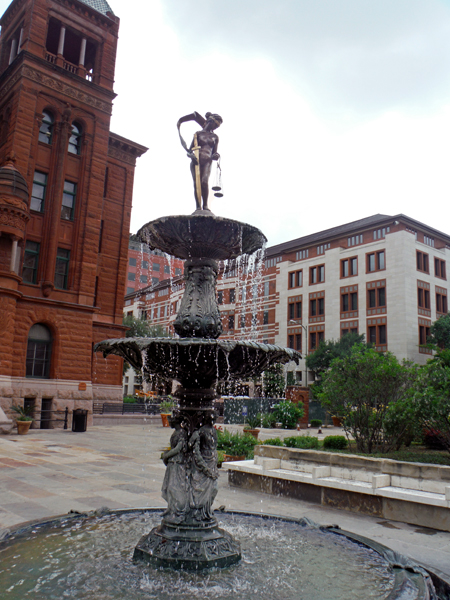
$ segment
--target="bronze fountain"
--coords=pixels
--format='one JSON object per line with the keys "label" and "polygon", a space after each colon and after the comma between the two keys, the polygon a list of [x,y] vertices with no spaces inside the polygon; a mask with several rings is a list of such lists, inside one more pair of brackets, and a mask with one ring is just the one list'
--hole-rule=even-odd
{"label": "bronze fountain", "polygon": [[146,374],[157,374],[181,383],[175,393],[180,403],[170,424],[175,430],[171,440],[171,450],[163,456],[167,469],[162,491],[168,505],[161,524],[140,540],[134,552],[135,559],[141,559],[153,565],[187,569],[230,566],[241,558],[239,543],[218,526],[211,506],[217,493],[217,435],[213,426],[215,418],[212,402],[216,397],[216,386],[219,381],[254,377],[274,363],[298,362],[301,357],[298,352],[273,345],[249,341],[223,341],[218,339],[223,330],[216,295],[216,283],[219,267],[218,262],[255,252],[265,244],[266,238],[260,230],[248,224],[215,216],[208,207],[209,179],[213,160],[218,160],[218,136],[213,132],[223,121],[218,114],[206,113],[206,118],[195,112],[178,120],[178,132],[182,123],[194,120],[203,128],[195,134],[189,149],[180,134],[181,142],[191,160],[191,172],[193,177],[196,208],[194,214],[163,217],[148,223],[139,230],[138,237],[152,249],[158,249],[184,260],[185,291],[173,327],[180,338],[130,338],[107,340],[96,345],[94,350],[121,356],[135,368]]}

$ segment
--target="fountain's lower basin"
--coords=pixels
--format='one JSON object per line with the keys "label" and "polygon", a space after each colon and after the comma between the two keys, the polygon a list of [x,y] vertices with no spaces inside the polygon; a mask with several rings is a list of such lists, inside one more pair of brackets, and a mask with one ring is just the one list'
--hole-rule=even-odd
{"label": "fountain's lower basin", "polygon": [[161,518],[161,511],[156,509],[110,511],[102,516],[85,515],[65,517],[19,528],[0,544],[0,578],[2,589],[10,600],[29,598],[49,600],[67,598],[89,600],[137,600],[153,598],[174,600],[193,597],[223,600],[241,598],[337,600],[399,598],[406,600],[431,598],[428,578],[423,570],[393,566],[388,550],[365,540],[364,545],[348,539],[345,533],[311,526],[307,521],[238,513],[219,513],[219,525],[241,541],[242,557],[240,563],[226,569],[213,569],[196,573],[152,568],[132,560],[135,545],[142,533],[157,525]]}

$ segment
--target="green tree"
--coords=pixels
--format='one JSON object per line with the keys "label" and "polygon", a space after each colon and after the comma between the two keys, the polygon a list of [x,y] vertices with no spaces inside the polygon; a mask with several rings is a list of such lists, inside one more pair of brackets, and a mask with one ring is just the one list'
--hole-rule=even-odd
{"label": "green tree", "polygon": [[411,391],[417,377],[418,366],[406,362],[400,363],[392,353],[380,353],[364,345],[354,345],[348,356],[334,359],[328,371],[323,374],[321,390],[318,395],[322,405],[342,419],[344,430],[352,435],[356,442],[359,451],[367,453],[378,451],[386,452],[398,447],[410,434],[416,422],[416,413],[411,397]]}
{"label": "green tree", "polygon": [[438,351],[437,355],[428,361],[427,364],[420,368],[419,376],[413,392],[413,398],[417,406],[418,420],[425,429],[433,432],[439,440],[447,449],[450,453],[450,349],[444,349]]}
{"label": "green tree", "polygon": [[278,398],[283,397],[284,393],[285,385],[285,379],[283,365],[281,364],[275,364],[266,369],[263,374],[263,390],[266,397],[273,398]]}
{"label": "green tree", "polygon": [[430,335],[427,340],[428,343],[438,348],[443,349],[450,349],[450,312],[435,321],[431,326],[430,331]]}
{"label": "green tree", "polygon": [[308,370],[314,374],[315,379],[320,381],[323,374],[329,369],[332,362],[335,358],[342,358],[349,355],[352,347],[356,344],[364,344],[364,334],[360,335],[356,333],[349,332],[341,337],[339,340],[334,340],[322,341],[314,352],[310,354],[306,357],[306,366]]}
{"label": "green tree", "polygon": [[170,337],[170,336],[166,329],[162,325],[158,324],[157,325],[149,323],[146,319],[138,318],[133,315],[127,315],[123,317],[123,325],[129,328],[126,333],[126,337]]}

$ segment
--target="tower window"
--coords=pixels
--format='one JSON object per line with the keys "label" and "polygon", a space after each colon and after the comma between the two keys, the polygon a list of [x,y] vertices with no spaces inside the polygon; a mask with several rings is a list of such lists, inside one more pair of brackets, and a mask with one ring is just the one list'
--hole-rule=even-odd
{"label": "tower window", "polygon": [[47,174],[35,170],[34,174],[32,191],[30,205],[30,209],[40,212],[43,212],[44,208],[44,204],[47,182]]}
{"label": "tower window", "polygon": [[43,119],[39,131],[39,141],[48,144],[52,144],[52,139],[54,120],[53,114],[47,111],[42,112]]}
{"label": "tower window", "polygon": [[55,274],[55,287],[61,289],[68,289],[68,278],[70,255],[70,251],[62,248],[58,248],[57,251],[56,263]]}
{"label": "tower window", "polygon": [[67,220],[73,220],[74,216],[75,201],[77,188],[77,184],[67,181],[64,182],[64,187],[62,205],[61,214],[61,218]]}
{"label": "tower window", "polygon": [[68,151],[73,154],[79,155],[81,151],[81,143],[82,129],[80,125],[76,123],[72,123],[72,131],[69,140],[68,147]]}
{"label": "tower window", "polygon": [[42,324],[36,324],[31,327],[28,335],[28,339],[26,361],[26,377],[39,378],[49,378],[52,341],[52,337],[48,328]]}
{"label": "tower window", "polygon": [[37,274],[39,258],[40,246],[38,242],[27,240],[25,247],[23,267],[22,274],[23,282],[28,283],[35,284],[37,280]]}

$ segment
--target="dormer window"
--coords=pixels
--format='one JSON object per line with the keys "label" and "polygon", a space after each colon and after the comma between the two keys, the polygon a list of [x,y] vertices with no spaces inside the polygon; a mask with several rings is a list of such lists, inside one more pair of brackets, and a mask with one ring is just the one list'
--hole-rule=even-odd
{"label": "dormer window", "polygon": [[68,151],[73,154],[79,155],[81,150],[81,143],[82,129],[80,125],[76,123],[72,123],[72,130],[68,145]]}
{"label": "dormer window", "polygon": [[48,111],[44,111],[43,116],[42,123],[39,130],[39,141],[48,144],[52,144],[52,135],[53,131],[54,119],[53,115]]}

